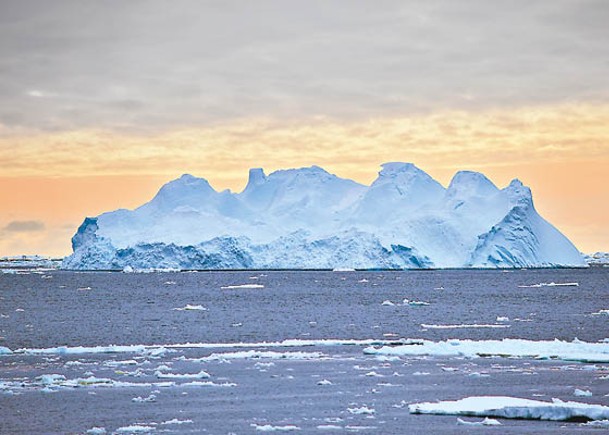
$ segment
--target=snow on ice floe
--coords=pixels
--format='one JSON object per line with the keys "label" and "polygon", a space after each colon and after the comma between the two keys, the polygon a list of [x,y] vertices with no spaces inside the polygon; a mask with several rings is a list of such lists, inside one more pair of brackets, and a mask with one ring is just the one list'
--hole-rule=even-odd
{"label": "snow on ice floe", "polygon": [[571,282],[561,283],[549,282],[551,283],[542,283],[527,285],[518,285],[519,288],[531,288],[552,287],[560,287],[564,286],[569,287],[575,287],[579,286],[579,283],[575,282]]}
{"label": "snow on ice floe", "polygon": [[431,414],[491,417],[514,419],[550,420],[556,421],[601,420],[609,418],[609,407],[601,405],[552,399],[551,402],[504,396],[475,396],[453,401],[444,401],[417,403],[409,405],[409,411],[414,414]]}
{"label": "snow on ice floe", "polygon": [[243,284],[239,285],[231,285],[219,287],[222,289],[260,289],[265,287],[264,285],[260,284]]}
{"label": "snow on ice floe", "polygon": [[256,431],[267,432],[284,431],[282,432],[291,431],[298,431],[302,429],[298,426],[292,425],[269,425],[271,424],[260,425],[252,423],[250,426],[256,430]]}
{"label": "snow on ice floe", "polygon": [[172,310],[181,311],[208,311],[206,310],[208,309],[201,305],[193,305],[187,304],[187,305],[181,308],[175,308]]}
{"label": "snow on ice floe", "polygon": [[577,340],[570,342],[557,340],[549,341],[536,341],[520,339],[486,340],[477,341],[473,340],[455,340],[437,341],[420,340],[417,344],[395,346],[371,347],[365,348],[363,353],[373,355],[414,356],[421,355],[446,356],[485,357],[489,356],[563,360],[596,363],[609,363],[609,343],[604,342],[598,343],[590,343]]}
{"label": "snow on ice floe", "polygon": [[499,324],[421,324],[421,327],[425,329],[459,329],[492,328],[509,328],[511,325]]}

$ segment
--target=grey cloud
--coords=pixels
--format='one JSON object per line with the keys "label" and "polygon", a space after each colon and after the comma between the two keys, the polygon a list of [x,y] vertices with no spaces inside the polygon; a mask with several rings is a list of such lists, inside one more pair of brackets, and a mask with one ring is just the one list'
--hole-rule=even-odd
{"label": "grey cloud", "polygon": [[285,1],[281,0],[200,2],[192,0],[174,2],[153,0],[87,2],[79,1],[13,0],[0,3],[0,93],[5,109],[0,114],[0,123],[10,126],[44,129],[95,127],[140,129],[209,123],[247,116],[294,118],[322,115],[338,119],[353,119],[445,109],[477,109],[580,101],[605,102],[609,97],[609,25],[608,2],[562,0],[491,2],[486,0],[454,1]]}
{"label": "grey cloud", "polygon": [[45,227],[44,223],[40,221],[10,221],[2,230],[3,232],[14,233],[33,232],[44,231]]}

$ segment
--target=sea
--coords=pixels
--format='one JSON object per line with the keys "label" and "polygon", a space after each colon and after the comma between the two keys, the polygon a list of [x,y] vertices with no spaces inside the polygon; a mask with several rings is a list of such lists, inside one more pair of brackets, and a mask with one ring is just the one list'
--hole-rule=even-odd
{"label": "sea", "polygon": [[520,338],[531,342],[604,343],[609,336],[609,268],[596,267],[588,269],[364,271],[235,271],[143,273],[43,271],[0,272],[0,434],[80,433],[180,433],[245,434],[266,432],[394,434],[525,433],[600,433],[594,427],[577,422],[499,419],[500,426],[476,426],[483,418],[412,414],[408,405],[478,396],[507,396],[546,401],[557,399],[609,406],[609,363],[543,355],[495,354],[444,354],[384,355],[376,349],[392,349],[424,342],[470,343]]}

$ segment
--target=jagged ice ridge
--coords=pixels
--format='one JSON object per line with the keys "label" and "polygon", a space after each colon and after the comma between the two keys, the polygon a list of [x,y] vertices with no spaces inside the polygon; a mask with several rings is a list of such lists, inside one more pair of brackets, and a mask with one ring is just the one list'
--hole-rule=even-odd
{"label": "jagged ice ridge", "polygon": [[420,268],[487,267],[491,268],[586,266],[583,257],[568,239],[536,212],[530,190],[517,179],[501,190],[481,173],[466,171],[457,172],[447,189],[412,163],[384,163],[377,179],[369,186],[335,176],[316,166],[277,171],[266,176],[262,169],[251,169],[247,186],[242,192],[215,191],[205,179],[185,175],[164,185],[151,201],[134,210],[121,209],[85,219],[72,239],[73,253],[64,260],[63,267],[69,269],[141,269],[158,268],[185,269],[310,268]]}

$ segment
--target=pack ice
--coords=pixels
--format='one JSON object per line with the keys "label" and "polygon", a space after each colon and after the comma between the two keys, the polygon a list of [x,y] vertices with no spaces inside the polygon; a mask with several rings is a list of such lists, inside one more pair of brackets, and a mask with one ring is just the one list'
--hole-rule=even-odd
{"label": "pack ice", "polygon": [[566,237],[539,215],[535,209],[530,190],[517,179],[501,190],[480,172],[459,171],[446,188],[411,163],[384,163],[377,179],[369,186],[338,177],[317,166],[277,171],[267,176],[262,169],[250,169],[248,185],[242,192],[217,191],[204,179],[187,174],[164,185],[151,201],[134,210],[121,209],[85,219],[72,239],[73,253],[63,261],[63,267],[69,269],[136,269],[359,268],[418,268],[489,267],[493,268],[587,266],[581,254]]}

